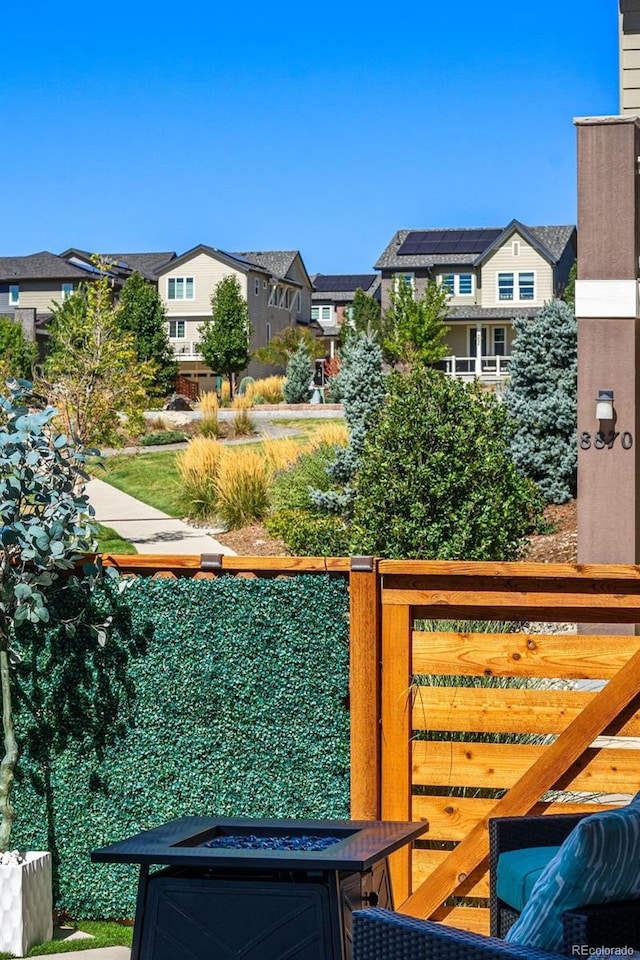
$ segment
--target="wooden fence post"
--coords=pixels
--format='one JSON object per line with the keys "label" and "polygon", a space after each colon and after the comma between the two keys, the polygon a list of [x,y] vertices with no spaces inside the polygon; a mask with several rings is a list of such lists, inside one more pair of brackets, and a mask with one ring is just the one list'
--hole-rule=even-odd
{"label": "wooden fence post", "polygon": [[350,814],[353,819],[370,820],[380,819],[381,764],[380,759],[380,670],[381,655],[380,646],[380,591],[376,560],[369,557],[353,557],[351,561],[349,586],[350,590],[350,693],[351,755]]}

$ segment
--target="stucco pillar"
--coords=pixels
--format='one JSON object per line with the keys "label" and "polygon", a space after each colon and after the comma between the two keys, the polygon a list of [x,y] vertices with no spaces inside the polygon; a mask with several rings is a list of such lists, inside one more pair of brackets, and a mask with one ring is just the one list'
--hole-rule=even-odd
{"label": "stucco pillar", "polygon": [[[578,321],[578,563],[640,564],[640,525],[638,496],[640,484],[640,435],[638,429],[638,395],[640,388],[640,329],[638,291],[638,254],[640,121],[637,117],[609,117],[576,119],[578,146],[578,262],[576,290],[576,313]],[[614,390],[614,422],[599,422],[596,418],[596,398],[600,390]]]}

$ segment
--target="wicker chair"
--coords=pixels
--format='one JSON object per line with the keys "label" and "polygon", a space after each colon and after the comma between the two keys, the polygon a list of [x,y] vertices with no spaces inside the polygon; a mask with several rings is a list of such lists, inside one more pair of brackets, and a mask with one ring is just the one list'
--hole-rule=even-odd
{"label": "wicker chair", "polygon": [[490,851],[489,855],[490,913],[490,930],[493,937],[503,938],[519,916],[519,912],[510,905],[499,899],[497,895],[497,863],[500,855],[513,850],[535,847],[559,847],[586,813],[579,815],[562,815],[495,818],[489,820],[489,831]]}
{"label": "wicker chair", "polygon": [[573,955],[573,944],[600,946],[630,946],[640,950],[640,912],[638,901],[630,903],[609,904],[605,907],[591,907],[565,913],[564,920],[565,954],[558,955],[530,947],[508,943],[499,939],[452,928],[436,922],[418,919],[376,907],[353,912],[353,960],[452,960],[546,960]]}

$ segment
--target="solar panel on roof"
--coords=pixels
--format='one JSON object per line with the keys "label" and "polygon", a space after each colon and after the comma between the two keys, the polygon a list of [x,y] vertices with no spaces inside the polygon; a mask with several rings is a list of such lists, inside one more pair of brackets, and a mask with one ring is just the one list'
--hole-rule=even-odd
{"label": "solar panel on roof", "polygon": [[426,255],[469,254],[480,254],[503,232],[499,229],[473,229],[467,230],[454,229],[450,230],[411,231],[397,250],[398,256]]}

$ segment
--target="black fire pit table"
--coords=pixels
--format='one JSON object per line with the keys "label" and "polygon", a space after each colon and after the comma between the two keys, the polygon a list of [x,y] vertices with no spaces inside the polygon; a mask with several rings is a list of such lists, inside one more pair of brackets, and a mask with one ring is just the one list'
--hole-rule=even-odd
{"label": "black fire pit table", "polygon": [[[393,907],[386,857],[426,831],[427,823],[277,819],[183,817],[91,853],[93,862],[140,864],[132,960],[346,960],[351,960],[351,912],[367,906]],[[168,865],[150,874],[150,865]]]}

